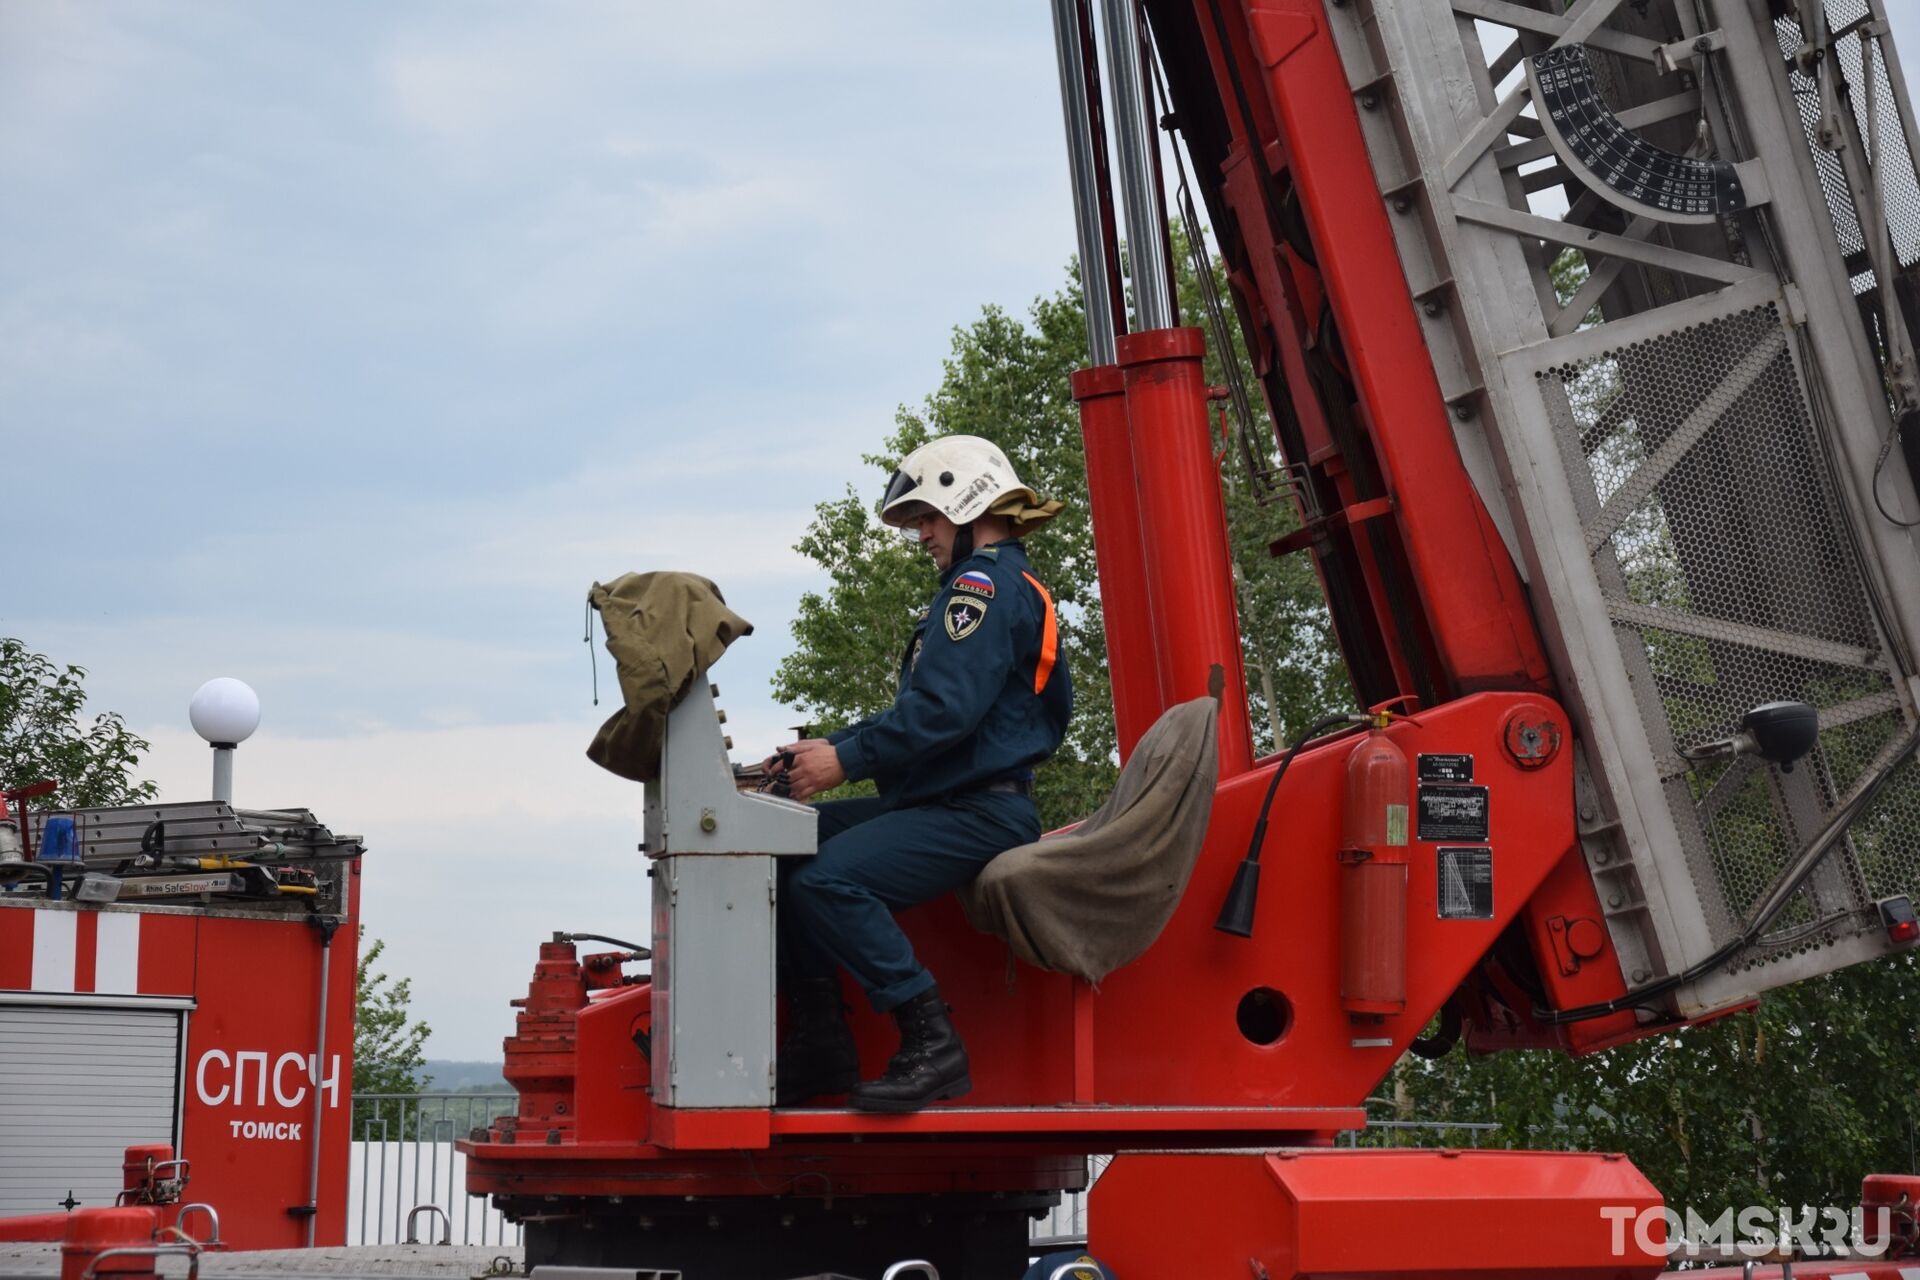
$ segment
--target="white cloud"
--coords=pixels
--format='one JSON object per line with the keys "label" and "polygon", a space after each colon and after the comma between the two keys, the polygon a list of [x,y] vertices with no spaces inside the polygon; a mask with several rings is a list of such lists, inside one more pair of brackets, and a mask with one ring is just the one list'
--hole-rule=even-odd
{"label": "white cloud", "polygon": [[[512,1029],[508,999],[522,994],[541,941],[556,930],[596,932],[646,942],[650,906],[640,840],[643,788],[591,765],[583,754],[598,719],[577,722],[471,726],[439,730],[382,730],[349,736],[301,738],[264,730],[236,753],[235,796],[241,807],[307,806],[336,831],[366,837],[361,913],[369,937],[386,941],[385,971],[413,979],[415,1013],[433,1024],[432,1056],[471,1059],[497,1057],[499,1037]],[[207,745],[184,728],[141,726],[154,745],[145,771],[161,785],[163,802],[205,797],[211,766]],[[731,696],[723,665],[715,668],[738,758],[748,759],[788,739],[784,711]]]}
{"label": "white cloud", "polygon": [[[500,134],[560,120],[576,126],[582,100],[609,91],[657,102],[705,82],[737,81],[768,73],[807,67],[830,73],[858,63],[911,62],[934,51],[933,23],[918,28],[885,3],[797,5],[776,0],[730,0],[724,7],[635,5],[612,1],[555,8],[462,6],[456,22],[418,21],[405,25],[382,56],[383,81],[405,123],[455,147],[498,141]],[[697,98],[690,106],[709,112],[720,104]],[[959,51],[946,42],[947,57]]]}
{"label": "white cloud", "polygon": [[0,536],[17,550],[0,627],[59,659],[88,665],[94,706],[123,711],[155,741],[150,771],[181,797],[204,791],[208,753],[183,727],[186,698],[208,675],[237,674],[261,690],[266,726],[238,761],[242,800],[305,804],[369,837],[365,915],[438,1031],[435,1054],[491,1056],[541,935],[555,928],[645,931],[638,791],[598,772],[580,753],[616,695],[610,663],[600,663],[602,707],[591,708],[579,629],[587,584],[631,569],[684,568],[712,576],[759,629],[716,670],[741,754],[775,746],[796,720],[766,690],[798,598],[822,573],[792,551],[816,502],[878,480],[858,459],[889,429],[894,406],[934,387],[952,324],[1056,286],[1071,237],[1045,13],[1029,3],[641,6],[623,0],[317,10],[130,0],[123,5],[0,4],[0,151],[12,195],[0,212],[0,419],[15,427],[14,469],[37,478],[0,505]]}
{"label": "white cloud", "polygon": [[[762,252],[775,234],[807,238],[833,213],[813,178],[803,172],[782,171],[772,166],[701,166],[696,174],[675,178],[652,174],[604,174],[592,181],[577,181],[524,211],[520,225],[506,224],[466,249],[487,259],[500,276],[485,310],[495,332],[510,338],[554,338],[613,323],[628,324],[637,298],[695,299],[735,260]],[[672,308],[657,312],[657,323],[672,324]]]}

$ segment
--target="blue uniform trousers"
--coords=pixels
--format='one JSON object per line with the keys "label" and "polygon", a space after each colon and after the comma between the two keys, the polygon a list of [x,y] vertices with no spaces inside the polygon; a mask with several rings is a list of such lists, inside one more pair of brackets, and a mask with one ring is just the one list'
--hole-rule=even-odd
{"label": "blue uniform trousers", "polygon": [[778,944],[784,978],[833,977],[837,966],[847,969],[866,991],[875,1011],[886,1012],[933,987],[934,978],[919,962],[892,912],[925,902],[970,882],[997,853],[1039,838],[1038,815],[1030,796],[1004,791],[977,791],[932,803],[891,809],[878,798],[859,798],[819,803],[819,851],[814,858],[779,859]]}

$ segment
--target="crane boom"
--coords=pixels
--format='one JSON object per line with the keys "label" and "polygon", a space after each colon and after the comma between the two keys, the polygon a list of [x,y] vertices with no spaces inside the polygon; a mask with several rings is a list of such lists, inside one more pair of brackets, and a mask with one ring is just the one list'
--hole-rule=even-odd
{"label": "crane boom", "polygon": [[[1532,1274],[1654,1275],[1662,1259],[1609,1245],[1605,1213],[1657,1210],[1659,1194],[1617,1156],[1330,1151],[1404,1052],[1541,1047],[1589,1053],[1744,1006],[1772,987],[1912,945],[1920,880],[1920,504],[1914,486],[1920,314],[1920,142],[1880,0],[1103,0],[1104,77],[1091,0],[1053,0],[1093,365],[1076,374],[1119,744],[1128,769],[1155,759],[1151,727],[1174,706],[1215,698],[1219,771],[1203,845],[1170,919],[1146,952],[1099,983],[1010,961],[947,900],[901,914],[918,954],[937,972],[973,1056],[973,1095],[907,1116],[772,1106],[772,858],[809,855],[809,814],[730,803],[720,716],[704,693],[674,707],[649,815],[656,981],[615,984],[563,934],[545,946],[506,1052],[520,1107],[465,1142],[468,1184],[527,1224],[528,1263],[669,1266],[696,1280],[765,1280],[929,1257],[949,1280],[1002,1280],[1026,1264],[1026,1216],[1084,1183],[1087,1154],[1126,1149],[1093,1196],[1093,1241],[1125,1275]],[[1200,329],[1176,316],[1156,120],[1176,130],[1216,239],[1300,526],[1273,550],[1312,556],[1361,705],[1327,710],[1362,732],[1255,757]],[[853,1019],[864,1061],[884,1061],[892,1036],[864,1011]],[[1527,1239],[1503,1238],[1487,1204],[1525,1202]],[[1205,1240],[1167,1228],[1191,1212]]]}

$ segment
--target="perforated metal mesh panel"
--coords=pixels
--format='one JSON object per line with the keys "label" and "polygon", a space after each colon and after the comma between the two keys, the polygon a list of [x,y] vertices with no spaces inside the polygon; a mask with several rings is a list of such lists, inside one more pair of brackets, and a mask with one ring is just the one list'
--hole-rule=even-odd
{"label": "perforated metal mesh panel", "polygon": [[[1874,150],[1868,107],[1870,92],[1879,105],[1879,143],[1885,155],[1873,157],[1880,168],[1889,234],[1903,268],[1920,262],[1920,182],[1905,132],[1897,114],[1886,63],[1876,56],[1870,77],[1863,68],[1863,36],[1856,30],[1842,37],[1837,44],[1840,73],[1852,91],[1848,100],[1870,156]],[[1796,68],[1789,71],[1789,80],[1805,137],[1841,250],[1853,269],[1852,284],[1857,294],[1875,287],[1874,275],[1861,256],[1865,244],[1859,218],[1840,159],[1821,139],[1822,98],[1815,80]],[[1844,31],[1869,17],[1866,0],[1829,0],[1826,8],[1829,30]],[[1780,17],[1774,23],[1775,38],[1783,56],[1790,60],[1802,44],[1802,27],[1794,17]]]}
{"label": "perforated metal mesh panel", "polygon": [[[1717,944],[1729,939],[1799,849],[1810,842],[1880,754],[1904,735],[1894,677],[1810,414],[1788,331],[1771,305],[1741,311],[1541,372],[1581,507],[1587,542],[1696,885]],[[1754,965],[1875,926],[1873,898],[1920,889],[1920,783],[1901,777],[1774,924],[1769,947],[1745,957]],[[1819,747],[1793,773],[1782,773],[1742,761],[1696,768],[1683,753],[1734,734],[1745,711],[1777,699],[1810,702],[1823,713]]]}
{"label": "perforated metal mesh panel", "polygon": [[[1359,116],[1412,294],[1445,303],[1420,308],[1430,355],[1457,416],[1456,444],[1527,574],[1558,684],[1581,735],[1581,845],[1629,986],[1689,972],[1724,948],[1839,810],[1906,739],[1915,715],[1909,665],[1920,650],[1920,549],[1867,496],[1892,425],[1883,369],[1895,347],[1859,215],[1880,179],[1893,254],[1910,280],[1920,277],[1920,192],[1901,102],[1879,56],[1862,56],[1888,0],[1824,0],[1837,47],[1824,51],[1818,80],[1788,69],[1802,33],[1764,7],[1655,0],[1516,6],[1470,0],[1351,0],[1325,9],[1362,110]],[[1888,950],[1874,900],[1920,890],[1920,770],[1905,768],[1774,918],[1765,944],[1673,994],[1672,1012],[1694,1016]],[[1705,223],[1671,219],[1612,185],[1515,95],[1516,59],[1544,57],[1558,43],[1584,44],[1601,110],[1648,145],[1736,166],[1751,182],[1754,206]],[[1818,746],[1792,770],[1695,749],[1735,735],[1745,712],[1771,701],[1808,701],[1820,710]]]}

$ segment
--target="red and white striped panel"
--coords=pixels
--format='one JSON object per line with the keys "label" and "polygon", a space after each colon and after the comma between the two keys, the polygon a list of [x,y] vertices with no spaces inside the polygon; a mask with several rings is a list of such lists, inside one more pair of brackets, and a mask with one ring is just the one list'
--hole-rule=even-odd
{"label": "red and white striped panel", "polygon": [[28,991],[51,994],[146,995],[193,996],[197,921],[193,916],[163,915],[120,911],[33,909],[0,909],[0,991]]}

